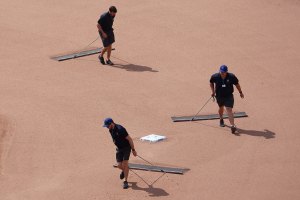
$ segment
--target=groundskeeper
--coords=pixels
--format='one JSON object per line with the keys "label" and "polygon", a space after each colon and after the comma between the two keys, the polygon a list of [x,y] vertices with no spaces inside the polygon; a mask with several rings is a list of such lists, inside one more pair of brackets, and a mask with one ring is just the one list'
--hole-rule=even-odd
{"label": "groundskeeper", "polygon": [[240,98],[244,98],[244,95],[241,89],[238,78],[232,73],[228,73],[228,68],[226,65],[222,65],[221,67],[220,65],[219,73],[216,73],[211,76],[210,81],[210,85],[212,93],[212,97],[216,97],[219,108],[220,124],[221,128],[225,126],[223,118],[224,108],[225,107],[228,115],[229,121],[231,125],[231,131],[234,135],[236,131],[236,127],[234,122],[234,118],[233,114],[232,109],[234,105],[234,97],[233,95],[234,89],[233,85],[235,85],[240,94]]}
{"label": "groundskeeper", "polygon": [[118,164],[118,168],[122,170],[120,177],[121,180],[125,178],[124,182],[123,183],[123,188],[126,189],[128,188],[128,184],[127,179],[128,179],[129,169],[128,163],[130,156],[132,150],[133,155],[137,157],[137,153],[134,147],[134,144],[132,139],[124,127],[118,124],[114,123],[114,121],[110,118],[105,118],[104,123],[103,127],[104,127],[108,128],[114,143],[116,146],[116,160]]}
{"label": "groundskeeper", "polygon": [[111,65],[113,65],[113,63],[110,59],[112,48],[112,44],[115,42],[114,29],[112,28],[115,16],[116,16],[117,10],[115,6],[111,6],[108,12],[103,13],[98,21],[97,26],[99,34],[102,40],[103,46],[104,47],[101,52],[99,56],[99,59],[102,64],[105,65],[104,57],[103,57],[105,52],[107,52],[107,55],[106,64]]}

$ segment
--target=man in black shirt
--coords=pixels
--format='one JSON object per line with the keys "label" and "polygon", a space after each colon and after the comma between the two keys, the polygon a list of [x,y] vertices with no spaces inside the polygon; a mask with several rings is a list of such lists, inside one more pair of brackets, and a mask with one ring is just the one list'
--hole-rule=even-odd
{"label": "man in black shirt", "polygon": [[99,56],[100,63],[101,62],[104,66],[105,62],[103,56],[106,51],[107,53],[107,57],[106,64],[110,65],[114,65],[113,64],[110,59],[112,47],[112,45],[115,41],[114,33],[113,30],[112,25],[113,27],[114,17],[116,16],[117,10],[115,6],[111,6],[109,9],[109,11],[102,14],[99,19],[97,25],[98,31],[102,40],[103,44],[104,47]]}
{"label": "man in black shirt", "polygon": [[212,92],[212,97],[216,97],[219,108],[220,122],[220,126],[223,127],[225,126],[223,118],[224,109],[224,105],[225,106],[229,119],[231,126],[231,130],[233,134],[235,133],[236,129],[236,127],[234,123],[234,119],[232,110],[234,103],[234,99],[233,94],[234,90],[233,85],[235,85],[239,92],[241,98],[244,98],[244,94],[242,92],[241,87],[240,87],[238,78],[233,74],[232,73],[228,73],[228,68],[225,64],[220,67],[219,73],[216,73],[212,75],[210,81],[210,85]]}
{"label": "man in black shirt", "polygon": [[113,120],[110,118],[105,118],[103,127],[107,127],[108,128],[114,143],[117,147],[116,158],[118,164],[118,168],[122,170],[121,174],[120,175],[120,179],[124,179],[125,177],[125,180],[123,184],[123,188],[126,189],[128,188],[128,182],[127,182],[129,171],[128,162],[130,155],[132,149],[133,156],[137,156],[137,152],[135,151],[134,144],[132,139],[129,135],[124,127],[118,124],[115,124]]}

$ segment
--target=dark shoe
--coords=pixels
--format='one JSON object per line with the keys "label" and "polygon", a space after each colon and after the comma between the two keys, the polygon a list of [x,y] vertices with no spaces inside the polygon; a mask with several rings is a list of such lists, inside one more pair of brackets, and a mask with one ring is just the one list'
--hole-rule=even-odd
{"label": "dark shoe", "polygon": [[98,56],[99,59],[102,64],[105,65],[105,62],[103,57]]}
{"label": "dark shoe", "polygon": [[129,186],[127,181],[124,181],[123,184],[123,189],[128,189]]}
{"label": "dark shoe", "polygon": [[112,63],[111,60],[107,60],[106,63],[106,64],[110,65],[114,65],[113,61]]}
{"label": "dark shoe", "polygon": [[224,120],[222,119],[220,119],[220,127],[225,127]]}
{"label": "dark shoe", "polygon": [[235,134],[236,132],[236,127],[235,126],[231,126],[231,130],[232,134]]}
{"label": "dark shoe", "polygon": [[120,178],[121,180],[124,179],[125,175],[124,177],[124,172],[122,171],[120,175]]}

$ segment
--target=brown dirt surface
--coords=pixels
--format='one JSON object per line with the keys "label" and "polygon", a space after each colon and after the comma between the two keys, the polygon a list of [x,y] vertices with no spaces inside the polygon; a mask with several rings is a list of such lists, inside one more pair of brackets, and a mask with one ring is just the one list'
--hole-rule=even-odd
{"label": "brown dirt surface", "polygon": [[[161,199],[209,199],[252,200],[281,199],[300,200],[300,140],[298,123],[300,95],[299,79],[300,71],[300,2],[296,0],[260,0],[232,1],[218,0],[184,1],[172,0],[132,1],[28,0],[23,2],[15,0],[1,0],[0,5],[0,134],[0,200],[105,199],[150,199],[154,197]],[[235,111],[246,111],[249,117],[235,120],[240,132],[239,136],[231,135],[229,128],[218,128],[218,120],[176,123],[171,122],[171,116],[194,115],[210,96],[209,79],[221,64],[227,64],[229,68],[239,79],[245,95],[243,100],[235,93]],[[115,161],[115,149],[107,130],[102,127],[102,120],[108,116],[126,127],[133,138],[138,154],[155,164],[187,168],[191,169],[183,175],[166,174],[136,171],[142,180],[132,172],[129,176],[130,189],[122,190],[118,170],[112,167]],[[114,24],[116,40],[112,61],[116,63],[114,67],[101,65],[96,55],[60,62],[50,59],[53,55],[80,50],[97,37],[96,23],[100,14],[108,9],[111,4],[116,5],[118,12]],[[137,138],[153,133],[167,136],[168,140],[153,144],[142,142]],[[209,103],[201,114],[217,113],[217,103]],[[130,162],[143,163],[139,158],[132,156]],[[99,39],[90,47],[101,47]],[[148,183],[156,182],[149,187],[143,180]]]}

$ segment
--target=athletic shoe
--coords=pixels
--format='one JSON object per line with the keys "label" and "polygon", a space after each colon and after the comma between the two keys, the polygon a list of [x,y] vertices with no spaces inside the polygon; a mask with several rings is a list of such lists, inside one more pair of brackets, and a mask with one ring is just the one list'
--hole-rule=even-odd
{"label": "athletic shoe", "polygon": [[99,59],[102,64],[105,65],[105,62],[103,57],[99,56],[98,57]]}
{"label": "athletic shoe", "polygon": [[107,60],[106,63],[106,64],[110,65],[114,65],[114,64],[111,60]]}
{"label": "athletic shoe", "polygon": [[120,175],[120,178],[121,180],[124,179],[125,176],[123,170]]}
{"label": "athletic shoe", "polygon": [[235,134],[236,130],[236,126],[231,126],[231,130],[232,134]]}
{"label": "athletic shoe", "polygon": [[224,120],[222,119],[220,119],[220,127],[225,127]]}
{"label": "athletic shoe", "polygon": [[124,181],[123,184],[123,189],[128,189],[129,186],[127,181]]}

